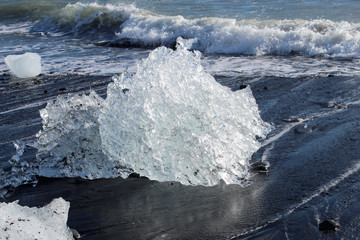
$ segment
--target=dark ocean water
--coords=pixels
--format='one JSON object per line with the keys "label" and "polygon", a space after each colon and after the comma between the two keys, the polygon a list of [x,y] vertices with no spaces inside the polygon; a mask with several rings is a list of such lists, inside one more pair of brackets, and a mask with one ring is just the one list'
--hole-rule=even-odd
{"label": "dark ocean water", "polygon": [[[38,53],[42,56],[44,72],[53,72],[66,73],[76,70],[81,73],[102,74],[115,74],[127,69],[134,72],[136,60],[148,56],[148,49],[162,45],[173,47],[177,37],[199,39],[198,44],[192,47],[204,52],[203,64],[210,73],[215,71],[234,72],[248,76],[287,76],[291,77],[333,74],[338,75],[358,75],[359,41],[360,20],[357,13],[359,9],[358,3],[354,1],[282,1],[222,1],[221,3],[213,1],[103,1],[96,2],[86,1],[1,1],[0,35],[1,53],[4,56],[11,54],[19,54],[29,51]],[[7,69],[2,61],[0,70]],[[111,46],[119,48],[102,47]]]}
{"label": "dark ocean water", "polygon": [[[41,56],[43,76],[25,79],[16,78],[8,69],[4,61],[0,61],[0,161],[4,201],[20,200],[21,205],[42,206],[59,195],[70,201],[69,226],[77,229],[87,239],[164,239],[357,239],[359,234],[359,148],[360,138],[359,111],[360,3],[355,1],[153,1],[0,1],[0,56],[3,60],[7,55],[34,52]],[[340,224],[340,231],[327,233],[319,232],[318,225],[323,219],[331,219]],[[22,186],[11,195],[14,186],[36,181],[36,174],[56,179],[41,178],[37,187]],[[252,162],[262,162],[270,171],[266,174],[250,170]],[[143,179],[124,179],[132,169],[157,181]],[[187,45],[194,54],[184,49],[173,51],[180,44]],[[219,176],[227,182],[243,184],[216,184]],[[177,42],[178,37],[188,40]],[[154,158],[161,167],[152,163]],[[217,177],[211,175],[218,170]]]}

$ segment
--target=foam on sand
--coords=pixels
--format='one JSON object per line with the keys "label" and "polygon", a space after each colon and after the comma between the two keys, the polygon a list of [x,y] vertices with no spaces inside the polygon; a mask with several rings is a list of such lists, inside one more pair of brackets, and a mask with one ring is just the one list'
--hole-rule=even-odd
{"label": "foam on sand", "polygon": [[22,55],[9,55],[5,58],[5,62],[13,74],[20,78],[27,78],[34,77],[40,74],[41,72],[41,56],[36,53],[30,53],[28,52]]}

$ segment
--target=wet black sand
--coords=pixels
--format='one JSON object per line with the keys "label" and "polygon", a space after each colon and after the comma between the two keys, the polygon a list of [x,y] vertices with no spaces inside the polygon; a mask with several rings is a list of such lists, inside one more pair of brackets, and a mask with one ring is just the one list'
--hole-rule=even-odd
{"label": "wet black sand", "polygon": [[[253,161],[266,160],[270,162],[269,173],[265,174],[254,173],[251,186],[245,188],[235,185],[221,185],[213,187],[200,187],[183,186],[177,183],[160,183],[141,178],[129,179],[104,179],[91,181],[78,179],[53,179],[41,178],[36,187],[24,186],[17,188],[13,195],[7,197],[4,201],[20,200],[20,204],[32,206],[41,206],[60,196],[71,203],[68,225],[79,231],[83,239],[296,239],[356,239],[360,233],[360,186],[359,182],[360,172],[360,101],[360,78],[348,77],[299,78],[295,79],[265,77],[253,79],[230,78],[218,75],[215,79],[237,91],[241,85],[250,85],[264,120],[273,123],[275,129],[263,142],[263,146],[254,157]],[[2,166],[6,167],[5,163],[15,152],[11,141],[32,136],[42,127],[38,111],[46,105],[44,101],[69,92],[87,92],[90,88],[105,96],[106,85],[111,81],[111,77],[102,77],[71,75],[55,76],[49,75],[31,79],[12,79],[8,76],[0,77],[0,154]],[[339,231],[326,233],[319,231],[318,224],[325,219],[332,219],[340,225]],[[24,156],[30,160],[35,154],[29,150]]]}

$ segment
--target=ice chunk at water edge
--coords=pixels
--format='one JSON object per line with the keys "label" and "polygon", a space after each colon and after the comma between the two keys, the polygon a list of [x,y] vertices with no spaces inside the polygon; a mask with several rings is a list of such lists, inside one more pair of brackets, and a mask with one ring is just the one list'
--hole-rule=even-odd
{"label": "ice chunk at water edge", "polygon": [[70,203],[61,198],[53,200],[51,203],[41,208],[21,206],[16,202],[8,203],[0,203],[0,239],[44,239],[42,240],[51,239],[55,239],[62,240],[73,239],[71,231],[66,224],[68,217],[68,212],[70,207]]}
{"label": "ice chunk at water edge", "polygon": [[218,184],[221,178],[228,184],[246,184],[245,180],[249,179],[248,162],[252,154],[258,150],[261,144],[257,141],[256,136],[264,137],[269,132],[269,125],[261,119],[256,101],[249,88],[234,92],[230,89],[219,84],[209,73],[205,72],[201,64],[201,52],[186,50],[190,43],[185,40],[178,39],[177,51],[163,47],[158,48],[151,52],[148,57],[139,63],[136,75],[124,75],[113,78],[114,82],[108,85],[107,96],[100,110],[99,121],[101,140],[103,152],[111,159],[139,174],[158,181],[177,181],[185,185],[199,185],[212,186]]}
{"label": "ice chunk at water edge", "polygon": [[25,78],[34,77],[40,74],[41,72],[41,57],[39,54],[35,53],[26,53],[22,55],[9,55],[5,58],[5,62],[13,74],[14,73],[17,77],[21,78]]}
{"label": "ice chunk at water edge", "polygon": [[136,73],[131,75],[127,74],[113,77],[113,82],[107,86],[107,99],[103,99],[94,92],[89,95],[70,95],[58,97],[56,101],[51,101],[40,113],[44,124],[42,129],[36,136],[38,141],[34,146],[38,149],[36,162],[31,168],[36,170],[36,175],[52,177],[74,177],[78,176],[91,179],[105,177],[127,177],[133,172],[157,181],[176,181],[186,185],[197,185],[212,186],[218,184],[221,179],[228,184],[238,184],[246,186],[250,173],[248,168],[250,156],[261,147],[256,137],[265,137],[269,130],[269,124],[261,119],[256,101],[249,87],[235,92],[219,83],[201,67],[201,52],[186,50],[191,42],[179,39],[176,51],[162,46],[152,51],[147,58],[139,62]]}

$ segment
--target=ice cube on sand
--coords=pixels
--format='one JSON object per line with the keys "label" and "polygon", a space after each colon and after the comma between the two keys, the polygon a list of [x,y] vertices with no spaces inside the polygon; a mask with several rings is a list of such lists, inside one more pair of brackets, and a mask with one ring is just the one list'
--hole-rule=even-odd
{"label": "ice cube on sand", "polygon": [[14,73],[17,77],[21,78],[25,78],[34,77],[40,74],[41,72],[41,58],[40,54],[27,52],[27,53],[20,55],[9,55],[5,58],[5,62],[13,74]]}
{"label": "ice cube on sand", "polygon": [[57,198],[47,205],[42,208],[22,206],[17,203],[17,201],[10,203],[0,203],[0,239],[45,239],[55,239],[62,240],[73,239],[73,234],[66,224],[68,217],[68,212],[70,207],[70,203],[61,198]]}

